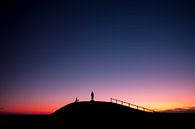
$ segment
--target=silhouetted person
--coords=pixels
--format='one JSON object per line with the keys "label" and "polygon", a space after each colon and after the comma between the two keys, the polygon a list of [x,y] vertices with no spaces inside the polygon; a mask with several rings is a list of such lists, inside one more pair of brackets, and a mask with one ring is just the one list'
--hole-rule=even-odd
{"label": "silhouetted person", "polygon": [[94,92],[92,90],[91,95],[91,101],[94,101]]}
{"label": "silhouetted person", "polygon": [[75,102],[79,102],[78,96],[77,98],[76,96]]}

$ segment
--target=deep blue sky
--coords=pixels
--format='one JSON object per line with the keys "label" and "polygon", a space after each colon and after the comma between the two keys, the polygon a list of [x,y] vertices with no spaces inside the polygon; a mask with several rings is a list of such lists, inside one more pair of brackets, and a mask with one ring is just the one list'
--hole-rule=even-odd
{"label": "deep blue sky", "polygon": [[[187,0],[158,0],[154,1],[146,0],[127,0],[123,1],[105,0],[106,1],[98,0],[72,0],[68,1],[66,0],[62,2],[50,1],[35,2],[17,1],[4,4],[2,13],[1,28],[1,42],[2,46],[1,55],[1,81],[0,92],[2,101],[7,102],[19,94],[23,94],[27,91],[35,92],[39,90],[44,92],[45,89],[52,90],[71,89],[72,93],[75,94],[74,89],[81,90],[86,88],[91,89],[96,89],[96,86],[85,86],[90,81],[99,82],[107,80],[107,83],[113,83],[112,79],[116,81],[131,78],[140,80],[158,78],[162,81],[175,81],[183,79],[184,82],[189,81],[191,85],[186,87],[194,90],[194,83],[192,83],[195,73],[194,68],[195,64],[194,60],[195,38],[195,17],[194,2]],[[74,82],[78,82],[80,86],[72,86]],[[133,88],[136,86],[127,86],[127,88]],[[103,90],[105,86],[100,86]],[[63,84],[58,85],[59,81]],[[110,91],[112,96],[114,92]]]}

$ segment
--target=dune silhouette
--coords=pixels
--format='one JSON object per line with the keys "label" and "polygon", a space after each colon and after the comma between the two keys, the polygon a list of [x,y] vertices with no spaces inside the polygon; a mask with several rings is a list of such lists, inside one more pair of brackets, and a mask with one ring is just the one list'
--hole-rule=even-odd
{"label": "dune silhouette", "polygon": [[[72,122],[79,123],[79,122],[84,123],[87,121],[92,124],[96,126],[97,122],[101,125],[109,125],[109,120],[117,126],[126,127],[122,124],[127,123],[131,124],[131,126],[134,126],[141,127],[144,123],[145,127],[156,128],[155,124],[160,124],[164,123],[164,125],[175,125],[173,126],[181,125],[185,125],[186,127],[191,124],[190,122],[195,118],[195,114],[180,114],[166,113],[152,112],[148,112],[132,108],[127,106],[123,106],[123,105],[110,102],[92,101],[85,101],[81,102],[74,102],[60,108],[53,113],[52,116],[56,122],[55,126],[56,125],[62,125],[58,127],[60,127],[64,124],[68,124]],[[86,127],[86,123],[82,126]],[[136,124],[140,122],[143,124]]]}
{"label": "dune silhouette", "polygon": [[130,108],[126,106],[121,105],[114,103],[109,102],[93,101],[85,101],[81,102],[77,102],[71,103],[59,109],[52,114],[58,116],[70,115],[79,114],[83,114],[90,115],[91,113],[96,114],[102,113],[106,114],[110,114],[112,113],[117,114],[121,113],[119,114],[133,113],[137,113],[141,114],[146,113],[146,112],[131,108]]}
{"label": "dune silhouette", "polygon": [[[52,115],[53,118],[56,123],[55,125],[61,125],[56,127],[57,128],[62,127],[63,124],[66,125],[73,122],[77,123],[82,122],[80,123],[84,123],[87,121],[92,124],[96,126],[97,122],[101,125],[107,125],[111,120],[113,123],[117,123],[117,125],[123,124],[121,123],[124,122],[129,122],[133,125],[136,121],[152,120],[152,113],[139,110],[125,106],[118,104],[110,102],[94,101],[83,101],[79,102],[74,102],[62,107],[55,111]],[[86,125],[83,126],[86,127]]]}

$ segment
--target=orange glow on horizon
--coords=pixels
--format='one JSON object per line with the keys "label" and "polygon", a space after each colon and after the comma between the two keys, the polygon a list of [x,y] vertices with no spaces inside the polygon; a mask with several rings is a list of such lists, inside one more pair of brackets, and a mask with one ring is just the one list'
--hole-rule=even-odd
{"label": "orange glow on horizon", "polygon": [[[87,88],[79,89],[75,90],[75,89],[64,90],[62,89],[54,91],[44,92],[37,93],[36,95],[32,94],[32,96],[27,96],[26,98],[22,97],[15,97],[14,99],[10,98],[5,99],[1,104],[4,105],[3,110],[0,110],[0,112],[20,113],[23,114],[50,114],[65,105],[69,103],[74,102],[75,98],[78,97],[80,101],[90,101],[90,93],[92,88],[95,93],[95,100],[100,101],[108,101],[109,103],[111,97],[114,98],[141,106],[158,111],[162,111],[167,110],[178,108],[182,108],[186,109],[191,107],[195,107],[195,97],[194,92],[195,92],[193,88],[187,88],[193,86],[193,83],[184,83],[176,82],[178,83],[169,82],[165,83],[161,82],[139,82],[136,80],[135,82],[131,81],[117,81],[117,83],[112,81],[112,83],[108,82],[94,82],[86,84]],[[104,84],[106,87],[98,87]],[[66,91],[66,94],[63,92]],[[129,87],[132,86],[133,88]]]}
{"label": "orange glow on horizon", "polygon": [[[50,114],[52,113],[63,106],[69,104],[67,103],[71,103],[72,102],[68,102],[64,104],[60,103],[62,104],[58,104],[51,106],[47,106],[47,105],[40,107],[42,106],[38,106],[38,105],[33,107],[29,105],[30,106],[24,106],[23,108],[17,107],[15,107],[1,111],[4,113],[19,114]],[[145,102],[140,102],[138,103],[133,103],[135,104],[157,111],[173,110],[177,108],[187,109],[192,108],[189,105],[179,104],[175,102],[176,103],[170,102],[163,102],[153,103],[149,105]],[[89,101],[87,100],[80,100],[83,101]],[[103,101],[101,100],[96,100],[99,101]],[[128,102],[127,99],[126,102]],[[124,99],[123,101],[125,101]]]}

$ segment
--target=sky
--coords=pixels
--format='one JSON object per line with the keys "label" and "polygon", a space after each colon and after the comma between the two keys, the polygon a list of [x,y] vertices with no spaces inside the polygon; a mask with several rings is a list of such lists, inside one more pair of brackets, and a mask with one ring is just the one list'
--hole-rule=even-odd
{"label": "sky", "polygon": [[91,0],[41,1],[25,1],[20,0],[7,2],[2,7],[1,27],[0,32],[2,36],[0,40],[1,44],[0,89],[0,112],[17,113],[30,113],[34,114],[41,113],[48,114],[69,103],[74,102],[77,96],[81,102],[90,100],[90,92],[94,91],[96,101],[110,101],[111,97],[156,110],[165,110],[177,108],[195,108],[195,15],[194,4],[192,0],[160,0],[156,1],[148,0],[109,0],[105,1],[101,0]]}

